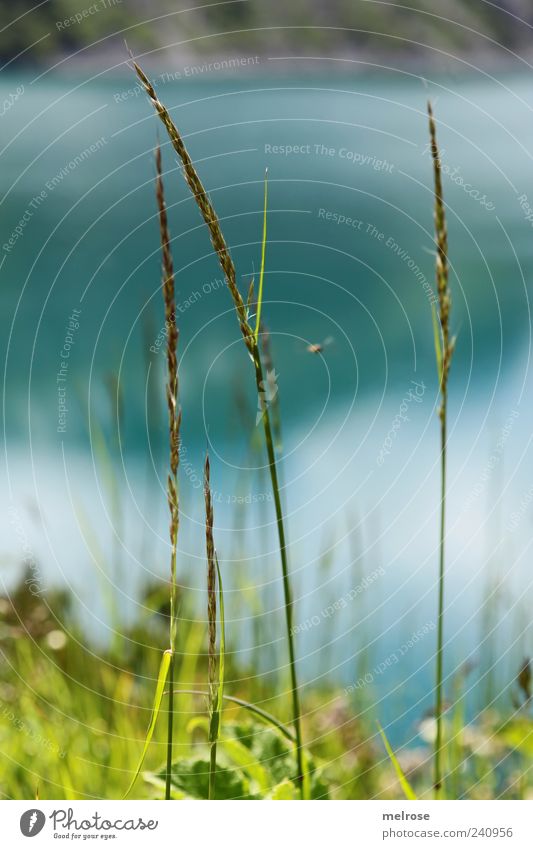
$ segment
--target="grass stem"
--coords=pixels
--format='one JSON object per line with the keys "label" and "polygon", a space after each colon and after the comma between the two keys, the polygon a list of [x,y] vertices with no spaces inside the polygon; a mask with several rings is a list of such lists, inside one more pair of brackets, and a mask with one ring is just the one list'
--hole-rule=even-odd
{"label": "grass stem", "polygon": [[293,722],[295,734],[295,748],[298,774],[297,781],[301,793],[303,793],[304,774],[302,744],[301,721],[301,715],[293,634],[293,604],[289,572],[283,514],[278,479],[278,473],[269,412],[262,390],[264,378],[259,348],[256,343],[254,351],[254,361],[257,390],[263,406],[263,422],[275,508],[281,561],[284,596],[284,604],[288,643],[290,670]]}
{"label": "grass stem", "polygon": [[178,477],[181,413],[178,407],[178,382],[177,353],[178,331],[176,326],[175,281],[166,204],[163,190],[161,149],[158,144],[155,155],[156,165],[156,193],[159,216],[162,256],[162,285],[165,308],[165,322],[167,333],[167,384],[166,391],[169,420],[169,472],[167,478],[167,498],[170,516],[169,528],[171,549],[170,568],[170,621],[169,625],[170,663],[168,674],[171,684],[168,701],[167,751],[165,791],[165,799],[170,800],[173,742],[173,726],[174,712],[173,693],[174,659],[176,645],[177,613],[176,558],[179,521],[178,490]]}
{"label": "grass stem", "polygon": [[165,787],[165,799],[170,801],[171,795],[172,761],[173,743],[173,727],[174,705],[173,689],[174,681],[174,655],[172,652],[168,674],[168,682],[169,686],[168,701],[167,734],[167,755],[166,764]]}
{"label": "grass stem", "polygon": [[444,613],[445,559],[445,531],[446,509],[446,473],[447,463],[446,452],[447,430],[447,391],[442,394],[441,427],[441,479],[440,512],[439,559],[438,590],[437,648],[436,665],[436,711],[437,721],[435,751],[435,767],[434,782],[435,798],[440,798],[442,794],[442,773],[443,735],[442,722],[443,700],[443,675]]}
{"label": "grass stem", "polygon": [[448,377],[455,344],[455,339],[450,336],[450,324],[451,296],[449,284],[448,241],[445,209],[443,201],[441,163],[436,133],[436,127],[431,105],[428,101],[429,132],[434,174],[434,195],[435,201],[434,212],[436,247],[436,277],[440,327],[438,328],[434,313],[435,340],[436,354],[441,400],[439,411],[440,425],[440,448],[441,470],[439,551],[436,671],[436,732],[434,762],[434,793],[436,800],[443,797],[442,757],[443,753],[443,690],[445,550],[446,490],[447,446]]}
{"label": "grass stem", "polygon": [[210,744],[210,764],[209,775],[208,798],[210,800],[215,800],[215,790],[216,768],[217,744],[216,740]]}

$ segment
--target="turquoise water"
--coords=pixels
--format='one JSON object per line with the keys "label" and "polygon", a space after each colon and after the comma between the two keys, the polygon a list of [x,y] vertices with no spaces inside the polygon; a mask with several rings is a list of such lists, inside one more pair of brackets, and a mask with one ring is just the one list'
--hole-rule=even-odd
{"label": "turquoise water", "polygon": [[[164,345],[153,158],[157,130],[162,140],[176,275],[183,421],[181,562],[183,582],[203,606],[201,469],[206,443],[212,454],[219,548],[228,570],[227,591],[235,628],[244,630],[244,660],[254,640],[273,640],[266,666],[285,663],[271,497],[260,455],[249,453],[257,406],[250,366],[205,227],[148,103],[130,77],[71,79],[49,74],[36,81],[23,80],[24,90],[2,118],[2,337],[4,349],[5,504],[14,503],[24,531],[14,533],[6,519],[6,583],[13,584],[29,545],[48,585],[67,582],[78,596],[80,614],[99,640],[110,633],[104,597],[111,586],[125,618],[136,616],[136,599],[143,582],[166,572]],[[213,79],[190,82],[157,80],[160,97],[169,105],[218,212],[245,292],[259,266],[264,171],[269,168],[269,234],[263,317],[270,330],[283,428],[283,472],[302,668],[308,681],[353,684],[363,670],[378,668],[422,627],[426,634],[373,679],[377,702],[394,692],[402,698],[398,722],[406,739],[431,699],[439,470],[437,404],[430,302],[433,294],[432,171],[427,145],[426,88],[419,78],[405,76],[403,81],[382,76]],[[533,204],[530,116],[532,99],[527,80],[513,76],[498,83],[476,78],[441,79],[430,89],[437,109],[448,214],[457,349],[451,379],[451,414],[448,614],[450,671],[472,656],[482,664],[485,651],[479,644],[479,610],[487,569],[494,569],[506,585],[499,626],[501,680],[509,681],[529,635],[515,640],[530,584],[526,564],[531,521],[526,496],[530,486],[529,301],[533,236],[528,204]],[[265,606],[263,637],[251,633],[241,587],[260,587]],[[2,100],[21,83],[7,75],[2,82]],[[378,568],[385,571],[363,588],[361,583]],[[309,353],[308,345],[324,342],[322,354]],[[117,428],[115,381],[121,387]]]}

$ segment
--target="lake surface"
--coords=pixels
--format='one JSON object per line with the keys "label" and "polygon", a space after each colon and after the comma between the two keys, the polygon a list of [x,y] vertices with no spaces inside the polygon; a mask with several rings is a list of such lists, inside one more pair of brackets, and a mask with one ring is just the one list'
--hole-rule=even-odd
{"label": "lake surface", "polygon": [[[67,583],[76,595],[78,613],[95,640],[108,640],[111,628],[105,601],[112,589],[124,620],[135,618],[142,585],[167,571],[165,480],[167,442],[164,391],[164,334],[153,154],[157,131],[162,141],[176,276],[182,420],[180,576],[202,617],[204,579],[201,475],[206,444],[212,457],[218,548],[227,573],[226,588],[235,648],[249,661],[252,644],[265,641],[264,669],[285,663],[272,499],[255,424],[257,405],[251,368],[209,238],[168,143],[133,77],[83,79],[47,74],[36,80],[5,76],[0,83],[2,101],[21,86],[24,90],[2,116],[1,336],[4,356],[5,484],[2,495],[4,581],[13,587],[25,558],[37,563],[41,588]],[[244,292],[259,269],[264,171],[269,168],[268,244],[263,317],[270,331],[277,393],[283,421],[283,477],[302,671],[308,683],[352,685],[369,671],[374,713],[388,717],[388,698],[397,699],[395,740],[413,742],[417,721],[431,704],[435,634],[439,471],[437,403],[431,308],[434,287],[432,168],[427,144],[426,87],[417,76],[250,77],[174,81],[154,73],[160,95],[172,112],[222,221]],[[454,327],[458,337],[450,385],[450,412],[447,627],[449,673],[473,659],[480,677],[491,651],[480,641],[483,598],[496,581],[498,680],[503,688],[512,678],[531,635],[524,625],[530,604],[531,464],[530,296],[533,238],[533,143],[530,80],[514,77],[440,79],[429,89],[437,111],[448,215]],[[249,624],[258,596],[263,613],[258,634]],[[324,342],[321,354],[306,348]]]}

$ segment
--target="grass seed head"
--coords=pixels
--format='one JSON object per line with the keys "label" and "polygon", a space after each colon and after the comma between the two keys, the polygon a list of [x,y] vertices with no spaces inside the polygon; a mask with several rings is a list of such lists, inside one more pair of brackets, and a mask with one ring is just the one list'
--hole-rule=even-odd
{"label": "grass seed head", "polygon": [[182,163],[184,175],[202,216],[209,230],[213,246],[217,254],[224,273],[227,284],[233,299],[242,334],[249,352],[253,355],[253,331],[248,322],[247,309],[236,283],[236,271],[228,248],[222,232],[218,218],[205,189],[197,173],[181,136],[168,111],[158,98],[151,82],[137,63],[133,62],[134,67],[139,79],[151,101],[169,136],[171,142]]}
{"label": "grass seed head", "polygon": [[436,259],[436,278],[438,298],[440,327],[442,335],[442,356],[440,380],[442,393],[446,394],[448,376],[455,343],[455,339],[451,338],[450,331],[451,296],[449,284],[448,239],[445,209],[443,200],[441,160],[437,140],[435,121],[430,101],[428,107],[430,142],[434,175],[434,192],[435,200],[434,213],[435,233],[437,250]]}

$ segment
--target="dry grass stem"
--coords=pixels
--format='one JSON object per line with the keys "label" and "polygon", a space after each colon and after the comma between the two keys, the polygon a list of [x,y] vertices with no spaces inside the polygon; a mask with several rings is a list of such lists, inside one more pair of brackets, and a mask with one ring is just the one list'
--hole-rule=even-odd
{"label": "dry grass stem", "polygon": [[439,412],[441,427],[441,477],[438,600],[437,650],[436,659],[436,705],[435,710],[437,727],[434,762],[434,791],[436,799],[443,795],[442,759],[443,755],[443,677],[445,549],[446,489],[447,455],[447,422],[448,378],[455,341],[450,334],[451,295],[449,285],[448,244],[447,228],[442,188],[441,163],[436,133],[436,127],[431,105],[428,101],[429,128],[434,177],[434,214],[436,247],[436,278],[438,297],[441,343],[437,334],[435,342],[440,385],[441,401]]}

